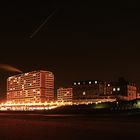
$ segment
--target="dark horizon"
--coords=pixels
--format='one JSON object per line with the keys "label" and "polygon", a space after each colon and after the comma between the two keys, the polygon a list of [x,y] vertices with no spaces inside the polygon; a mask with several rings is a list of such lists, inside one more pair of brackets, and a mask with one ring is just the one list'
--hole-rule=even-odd
{"label": "dark horizon", "polygon": [[[139,75],[140,67],[139,63],[140,57],[139,53],[140,49],[139,33],[140,29],[140,13],[138,5],[135,1],[119,2],[114,2],[106,1],[102,3],[100,2],[88,2],[80,3],[71,1],[65,2],[60,1],[58,2],[55,1],[51,2],[47,2],[43,3],[39,2],[30,3],[22,2],[17,2],[1,3],[0,43],[1,49],[0,64],[8,64],[18,68],[25,72],[42,69],[54,72],[56,87],[69,85],[76,80],[92,80],[96,79],[109,81],[116,80],[120,77],[123,77],[127,80],[135,82],[139,88],[140,86],[140,82]],[[0,70],[0,94],[6,90],[6,83],[5,79],[9,76],[16,74],[16,73],[7,72]],[[56,8],[57,10],[55,13],[33,38],[29,38],[32,34],[45,20]]]}

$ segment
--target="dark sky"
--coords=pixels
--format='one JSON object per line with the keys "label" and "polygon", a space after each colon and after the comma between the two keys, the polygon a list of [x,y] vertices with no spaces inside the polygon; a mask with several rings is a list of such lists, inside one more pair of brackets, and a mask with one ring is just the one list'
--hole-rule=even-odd
{"label": "dark sky", "polygon": [[[119,77],[122,76],[131,81],[135,81],[139,87],[140,85],[140,67],[139,63],[140,59],[140,16],[139,5],[134,0],[123,3],[122,1],[113,2],[107,1],[89,2],[81,3],[69,1],[65,2],[52,0],[49,2],[35,2],[31,3],[18,1],[1,3],[0,8],[0,63],[4,63],[12,65],[26,72],[40,69],[52,71],[55,75],[55,79],[56,87],[70,85],[75,80],[86,80],[90,79],[111,80],[115,80]],[[57,9],[56,12],[39,32],[31,39],[30,36],[44,21],[52,12]],[[7,76],[16,74],[0,71],[1,78],[0,79],[1,94],[5,89],[4,84]]]}

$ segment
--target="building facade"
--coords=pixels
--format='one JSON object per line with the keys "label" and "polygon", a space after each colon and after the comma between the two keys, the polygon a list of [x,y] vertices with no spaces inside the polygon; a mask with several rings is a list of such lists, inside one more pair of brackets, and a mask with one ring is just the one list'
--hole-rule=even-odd
{"label": "building facade", "polygon": [[121,100],[128,100],[126,101],[135,100],[137,97],[137,91],[136,84],[131,82],[124,81],[122,82],[115,82],[111,84],[112,90],[112,95]]}
{"label": "building facade", "polygon": [[106,95],[108,96],[112,95],[112,91],[113,93],[111,83],[107,83],[106,86]]}
{"label": "building facade", "polygon": [[57,90],[57,101],[62,102],[62,101],[65,102],[71,102],[72,101],[73,93],[73,89],[71,88],[60,88],[58,89]]}
{"label": "building facade", "polygon": [[38,71],[34,71],[17,75],[10,77],[7,80],[7,100],[13,102],[19,103],[22,102],[26,103],[39,102],[52,101],[54,98],[54,76],[52,72],[40,70]]}
{"label": "building facade", "polygon": [[106,95],[106,82],[102,81],[98,81],[97,80],[93,81],[77,81],[73,83],[73,98],[74,100],[83,99],[95,99],[99,97],[99,96],[103,96]]}
{"label": "building facade", "polygon": [[140,88],[137,88],[137,99],[140,99]]}

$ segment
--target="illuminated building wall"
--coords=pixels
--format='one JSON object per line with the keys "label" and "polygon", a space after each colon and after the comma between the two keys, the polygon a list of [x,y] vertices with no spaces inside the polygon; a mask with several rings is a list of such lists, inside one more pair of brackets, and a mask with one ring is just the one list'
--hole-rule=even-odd
{"label": "illuminated building wall", "polygon": [[73,92],[72,88],[61,88],[57,89],[57,99],[58,101],[71,102],[72,100]]}
{"label": "illuminated building wall", "polygon": [[137,88],[137,99],[140,99],[140,88]]}
{"label": "illuminated building wall", "polygon": [[100,97],[98,96],[106,95],[106,82],[100,81],[94,80],[96,81],[78,81],[73,83],[73,98],[74,100],[81,99],[94,99]]}
{"label": "illuminated building wall", "polygon": [[19,102],[37,102],[52,101],[54,98],[54,77],[53,73],[48,71],[44,71],[40,70],[41,71],[34,71],[26,73],[13,76],[8,78],[7,81],[7,99],[8,101]]}

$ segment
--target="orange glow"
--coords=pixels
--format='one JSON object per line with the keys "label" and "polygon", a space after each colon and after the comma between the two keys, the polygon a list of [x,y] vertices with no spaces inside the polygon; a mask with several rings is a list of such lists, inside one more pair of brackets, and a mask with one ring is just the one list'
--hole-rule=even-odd
{"label": "orange glow", "polygon": [[73,103],[71,102],[66,102],[68,103],[60,102],[55,101],[57,102],[35,102],[29,103],[31,102],[27,103],[23,103],[11,102],[6,101],[8,102],[2,103],[0,105],[0,110],[14,110],[12,111],[16,110],[20,110],[22,111],[26,110],[24,111],[29,110],[48,110],[56,108],[62,106],[66,105],[70,105]]}
{"label": "orange glow", "polygon": [[38,71],[34,71],[26,73],[16,75],[12,76],[7,79],[7,99],[8,101],[19,102],[40,102],[49,101],[54,99],[54,76],[52,72],[40,70]]}
{"label": "orange glow", "polygon": [[56,101],[52,102],[34,102],[30,103],[32,102],[24,103],[25,102],[21,103],[8,101],[4,103],[2,103],[0,104],[0,108],[1,112],[3,110],[10,110],[15,111],[13,110],[25,111],[42,110],[48,110],[56,108],[61,106],[72,105],[77,105],[84,104],[82,105],[94,104],[94,103],[96,104],[104,102],[113,102],[117,100],[115,99],[92,99],[94,100],[90,100],[82,101],[84,100],[69,102],[62,102],[64,101],[60,102]]}

